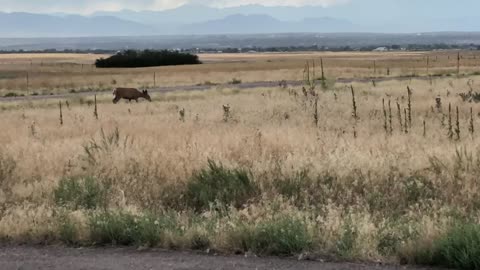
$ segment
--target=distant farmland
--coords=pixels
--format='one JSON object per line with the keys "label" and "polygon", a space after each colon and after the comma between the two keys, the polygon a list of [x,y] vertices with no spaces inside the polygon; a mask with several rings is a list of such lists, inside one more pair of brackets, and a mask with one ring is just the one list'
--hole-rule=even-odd
{"label": "distant farmland", "polygon": [[397,45],[405,47],[416,44],[419,48],[432,45],[452,45],[459,46],[480,45],[480,33],[456,32],[449,33],[428,33],[394,34],[356,33],[327,33],[281,34],[225,35],[191,36],[142,36],[133,38],[129,37],[98,37],[44,38],[0,38],[0,50],[34,50],[57,49],[62,50],[66,49],[75,50],[102,49],[106,50],[141,49],[174,49],[178,48],[191,49],[198,48],[202,49],[209,48],[221,50],[225,48],[241,48],[248,49],[254,47],[266,48],[271,47],[286,47],[295,46],[327,48],[331,49],[348,47],[352,49],[358,49],[364,47],[376,47],[392,45]]}

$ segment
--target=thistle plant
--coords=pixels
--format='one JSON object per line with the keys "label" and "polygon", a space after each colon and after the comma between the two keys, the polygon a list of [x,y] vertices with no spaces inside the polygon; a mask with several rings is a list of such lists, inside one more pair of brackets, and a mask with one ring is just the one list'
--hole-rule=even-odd
{"label": "thistle plant", "polygon": [[185,110],[183,107],[179,112],[180,117],[180,121],[185,122]]}
{"label": "thistle plant", "polygon": [[449,102],[448,117],[448,137],[449,139],[453,139],[453,129],[452,120],[451,109],[451,105]]}
{"label": "thistle plant", "polygon": [[393,129],[392,120],[393,116],[392,115],[391,100],[388,101],[389,118],[389,132],[391,136],[393,133]]}
{"label": "thistle plant", "polygon": [[227,105],[223,105],[223,112],[224,110],[223,118],[224,122],[228,122],[228,121],[230,118],[231,117],[230,112],[230,106],[228,103]]}
{"label": "thistle plant", "polygon": [[385,99],[382,99],[382,103],[384,118],[384,129],[387,134],[388,134],[387,116],[387,112],[385,106]]}
{"label": "thistle plant", "polygon": [[474,124],[473,113],[473,109],[471,106],[470,111],[470,116],[469,127],[469,131],[473,139],[474,131],[475,131]]}
{"label": "thistle plant", "polygon": [[412,90],[407,85],[408,102],[408,125],[411,130],[412,127],[412,105],[411,100],[412,94]]}
{"label": "thistle plant", "polygon": [[63,102],[59,101],[59,115],[60,125],[63,126],[63,118],[62,107],[62,103]]}
{"label": "thistle plant", "polygon": [[455,128],[456,140],[460,140],[460,130],[459,113],[459,109],[457,105],[456,108],[456,123]]}

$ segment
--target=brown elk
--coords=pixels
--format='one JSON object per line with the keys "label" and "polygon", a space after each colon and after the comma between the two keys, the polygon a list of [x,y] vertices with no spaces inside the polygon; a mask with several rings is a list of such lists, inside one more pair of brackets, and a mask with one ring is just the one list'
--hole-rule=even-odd
{"label": "brown elk", "polygon": [[112,100],[115,105],[120,99],[125,99],[129,100],[129,102],[134,99],[137,103],[139,98],[144,98],[149,101],[151,102],[151,99],[149,95],[147,90],[143,90],[142,92],[134,88],[117,88],[113,90],[113,95],[116,97]]}

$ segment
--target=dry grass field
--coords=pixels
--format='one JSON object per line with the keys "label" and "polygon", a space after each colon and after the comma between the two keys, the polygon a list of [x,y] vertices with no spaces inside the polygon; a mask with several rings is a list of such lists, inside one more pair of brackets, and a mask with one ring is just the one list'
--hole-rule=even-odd
{"label": "dry grass field", "polygon": [[[110,104],[111,94],[99,96],[97,120],[94,116],[94,106],[77,98],[62,101],[61,118],[57,100],[21,101],[2,106],[0,146],[0,238],[17,242],[61,242],[77,245],[116,244],[236,252],[251,252],[262,255],[299,255],[303,258],[323,256],[345,259],[403,263],[422,263],[474,269],[478,245],[480,197],[478,176],[480,172],[480,104],[462,100],[459,93],[475,94],[480,87],[480,76],[434,77],[430,80],[392,80],[378,83],[330,84],[324,89],[320,84],[310,91],[303,92],[301,87],[265,88],[246,90],[215,88],[202,92],[155,93],[152,102]],[[291,79],[301,81],[306,58],[324,57],[327,78],[373,76],[371,62],[376,59],[379,76],[387,76],[384,69],[391,68],[391,74],[404,75],[414,71],[419,75],[426,73],[422,60],[427,54],[434,60],[430,72],[455,72],[455,52],[438,54],[412,53],[345,53],[270,55],[203,55],[206,65],[129,70],[80,70],[79,62],[92,60],[91,56],[32,56],[33,66],[17,57],[3,56],[0,75],[25,69],[32,73],[32,84],[47,91],[62,91],[71,87],[113,87],[111,80],[117,80],[116,85],[146,85],[148,75],[157,70],[159,84],[194,84],[206,81],[221,82],[235,77],[246,81]],[[1,86],[6,92],[19,87],[21,79],[13,77],[0,80]],[[472,73],[478,71],[473,54],[463,62],[461,73]],[[456,250],[465,256],[458,258]]]}
{"label": "dry grass field", "polygon": [[[332,79],[344,78],[387,77],[438,75],[456,73],[457,67],[457,52],[388,52],[384,53],[364,52],[340,52],[326,53],[295,53],[229,54],[205,54],[199,56],[205,65],[128,69],[96,69],[93,65],[95,59],[108,56],[104,55],[61,54],[10,54],[0,55],[0,96],[12,93],[28,95],[86,91],[95,91],[110,90],[115,86],[144,87],[152,88],[164,86],[228,83],[235,79],[245,82],[291,80],[297,80],[302,77],[302,67],[306,60],[316,59],[318,66],[320,58],[324,58],[324,63],[326,76]],[[460,71],[463,75],[479,72],[480,53],[473,51],[461,52]],[[427,71],[427,57],[428,59],[428,74]]]}

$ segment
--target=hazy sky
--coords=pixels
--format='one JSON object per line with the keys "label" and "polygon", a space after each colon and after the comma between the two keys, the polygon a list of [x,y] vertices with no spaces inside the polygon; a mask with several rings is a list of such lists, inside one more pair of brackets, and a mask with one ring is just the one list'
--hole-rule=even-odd
{"label": "hazy sky", "polygon": [[160,10],[174,8],[187,3],[200,3],[206,5],[220,7],[227,7],[244,5],[249,4],[260,4],[268,6],[291,6],[318,5],[325,6],[350,1],[348,0],[0,0],[0,11],[9,12],[20,11],[41,13],[46,12],[61,12],[86,14],[98,11],[117,11],[122,9],[145,10]]}

